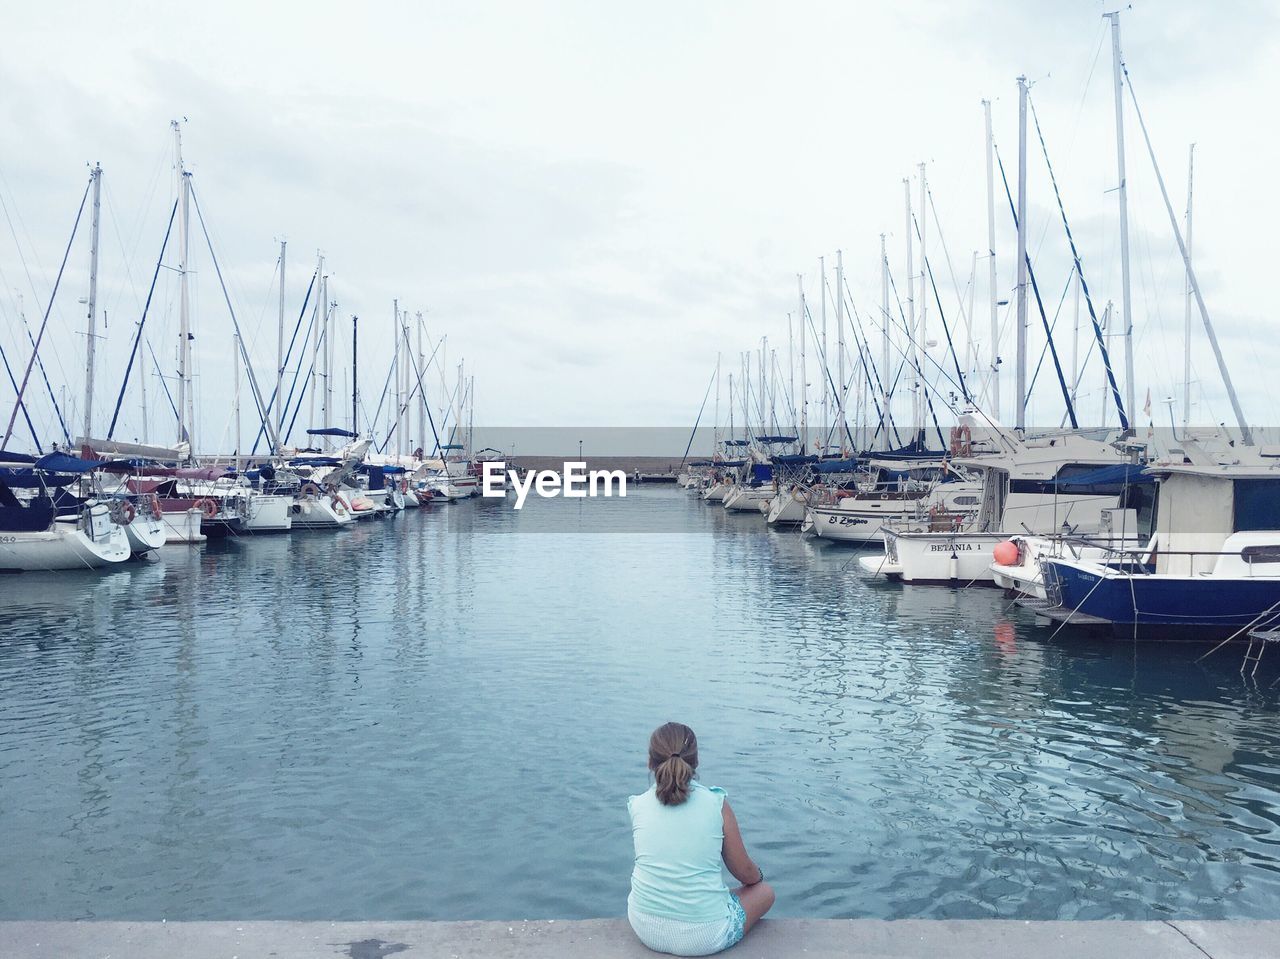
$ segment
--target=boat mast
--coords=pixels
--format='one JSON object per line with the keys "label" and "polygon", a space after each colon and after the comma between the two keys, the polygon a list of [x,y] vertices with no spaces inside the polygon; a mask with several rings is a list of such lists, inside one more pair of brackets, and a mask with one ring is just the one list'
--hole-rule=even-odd
{"label": "boat mast", "polygon": [[[789,389],[788,399],[794,414],[796,401],[795,384],[794,330],[792,315],[788,312],[788,355]],[[791,426],[792,430],[796,430],[799,424],[793,420]]]}
{"label": "boat mast", "polygon": [[277,434],[282,433],[284,429],[284,399],[282,393],[284,366],[285,283],[286,263],[286,252],[287,240],[282,239],[280,243],[280,266],[277,353],[277,376],[275,394],[275,400],[277,416]]}
{"label": "boat mast", "polygon": [[822,394],[822,427],[823,449],[819,451],[820,455],[825,451],[830,426],[828,401],[830,392],[826,385],[830,375],[830,369],[828,349],[826,308],[827,302],[825,264],[825,258],[820,256],[821,316],[821,356],[823,367],[822,379],[823,383]]}
{"label": "boat mast", "polygon": [[1074,317],[1072,343],[1072,377],[1070,393],[1072,405],[1076,403],[1077,390],[1080,377],[1078,355],[1079,342],[1081,278],[1077,269],[1074,273]]}
{"label": "boat mast", "polygon": [[313,329],[312,350],[312,360],[309,373],[310,383],[309,410],[308,419],[310,429],[316,427],[315,411],[318,388],[318,365],[322,339],[323,321],[322,316],[325,309],[322,277],[322,258],[318,255],[315,279],[318,287],[316,300],[313,309],[312,325]]}
{"label": "boat mast", "polygon": [[889,410],[890,396],[890,349],[889,312],[889,268],[886,245],[886,234],[880,233],[881,255],[882,305],[882,364],[880,380],[882,403],[882,437],[883,449],[887,451],[891,448],[889,435],[891,418]]}
{"label": "boat mast", "polygon": [[802,274],[797,274],[799,300],[798,305],[801,392],[800,409],[800,439],[801,445],[800,452],[806,455],[808,451],[808,405],[806,339],[807,313],[804,292]]}
{"label": "boat mast", "polygon": [[927,262],[926,231],[928,215],[926,203],[926,184],[925,165],[922,161],[918,166],[920,178],[919,233],[921,269],[920,267],[919,327],[914,336],[918,345],[919,359],[917,370],[920,381],[919,385],[920,397],[920,429],[924,430],[926,395],[926,364],[928,346],[926,331],[927,307],[929,298],[927,285],[929,269]]}
{"label": "boat mast", "polygon": [[[425,437],[426,425],[425,421],[426,407],[426,396],[419,386],[418,423],[419,440],[414,448],[425,448]],[[416,314],[417,326],[417,340],[418,352],[417,375],[421,375],[425,362],[425,356],[423,348],[424,326],[422,314],[419,310]]]}
{"label": "boat mast", "polygon": [[991,117],[991,104],[989,100],[983,100],[986,137],[987,213],[988,223],[988,242],[990,333],[990,402],[994,418],[999,422],[1000,414],[999,339],[997,271],[995,244],[995,215],[993,161],[994,146]]}
{"label": "boat mast", "polygon": [[1193,292],[1192,287],[1191,266],[1193,243],[1193,177],[1195,144],[1191,143],[1189,148],[1187,204],[1185,217],[1187,262],[1184,322],[1184,388],[1183,431],[1184,437],[1190,425],[1191,403],[1191,333]]}
{"label": "boat mast", "polygon": [[393,377],[392,394],[395,412],[392,429],[395,442],[389,448],[389,452],[398,453],[401,447],[402,424],[402,407],[403,399],[402,390],[404,351],[408,345],[402,329],[397,299],[393,299],[393,341],[396,345],[393,355]]}
{"label": "boat mast", "polygon": [[842,251],[837,249],[836,286],[836,307],[838,366],[837,429],[839,433],[839,447],[843,453],[845,449],[845,437],[847,432],[846,417],[846,405],[847,393],[845,379],[845,365],[844,312]]}
{"label": "boat mast", "polygon": [[101,176],[102,172],[100,165],[96,162],[91,174],[93,185],[93,202],[91,226],[91,241],[89,287],[87,303],[88,314],[87,320],[86,382],[83,436],[87,439],[92,438],[92,417],[95,370],[96,332],[96,308],[99,243]]}
{"label": "boat mast", "polygon": [[324,256],[319,259],[322,277],[321,286],[322,301],[324,358],[323,371],[324,387],[322,412],[323,426],[328,427],[332,409],[332,392],[333,344],[334,337],[331,325],[334,304],[329,303],[327,286],[328,278],[324,271]]}
{"label": "boat mast", "polygon": [[721,355],[718,351],[717,356],[715,398],[715,414],[713,426],[713,439],[712,454],[713,458],[718,450],[719,442],[718,436],[719,432],[719,418],[721,375]]}
{"label": "boat mast", "polygon": [[240,368],[240,342],[238,333],[233,333],[233,360],[234,378],[233,411],[235,430],[235,439],[233,459],[234,465],[238,468],[239,464],[238,459],[241,449],[241,409],[240,386],[241,375]]}
{"label": "boat mast", "polygon": [[915,309],[913,291],[913,227],[909,178],[904,178],[906,250],[906,274],[905,287],[907,299],[907,328],[913,368],[910,374],[913,378],[912,400],[911,443],[917,436],[923,429],[920,407],[919,358],[918,342],[915,333]]}
{"label": "boat mast", "polygon": [[179,264],[180,290],[179,294],[178,409],[178,443],[186,442],[194,452],[193,432],[194,428],[190,378],[190,331],[188,265],[189,243],[189,208],[190,186],[189,175],[184,167],[182,157],[181,130],[178,120],[173,120],[171,124],[175,139],[176,167],[179,179]]}
{"label": "boat mast", "polygon": [[351,408],[352,418],[351,432],[357,436],[353,437],[358,439],[358,362],[358,315],[352,315],[352,381]]}
{"label": "boat mast", "polygon": [[1120,42],[1119,12],[1104,14],[1111,22],[1118,186],[1122,296],[1122,328],[1126,349],[1126,408],[1131,413],[1135,409],[1134,354],[1132,335],[1131,292],[1129,254],[1127,191],[1124,140],[1122,86],[1122,73],[1123,65]]}
{"label": "boat mast", "polygon": [[1025,75],[1017,78],[1019,93],[1019,141],[1017,219],[1017,284],[1015,428],[1020,431],[1024,430],[1027,399],[1026,395],[1027,351],[1027,266],[1026,243],[1026,149],[1027,81]]}

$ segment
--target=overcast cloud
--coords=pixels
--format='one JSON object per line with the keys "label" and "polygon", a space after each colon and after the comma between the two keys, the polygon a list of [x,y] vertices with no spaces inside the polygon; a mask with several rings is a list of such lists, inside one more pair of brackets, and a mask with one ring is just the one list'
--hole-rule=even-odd
{"label": "overcast cloud", "polygon": [[[274,366],[277,238],[289,238],[288,305],[295,318],[318,251],[324,252],[343,321],[338,354],[346,356],[350,313],[361,315],[361,383],[373,393],[385,378],[393,300],[426,314],[432,336],[448,335],[448,363],[464,357],[477,379],[477,425],[671,425],[692,422],[719,350],[728,368],[764,334],[783,350],[799,271],[815,300],[817,259],[842,247],[854,297],[870,313],[879,301],[878,234],[889,233],[891,264],[902,287],[903,182],[924,160],[941,224],[929,224],[929,253],[949,312],[958,299],[944,272],[947,252],[963,287],[973,251],[987,246],[981,99],[994,100],[996,137],[1012,179],[1016,162],[1016,75],[1026,73],[1097,303],[1120,298],[1109,44],[1099,2],[949,2],[890,4],[598,3],[89,5],[17,6],[5,14],[6,56],[0,66],[0,190],[10,218],[0,225],[1,340],[18,377],[29,355],[17,310],[37,326],[92,162],[105,167],[100,303],[110,322],[99,360],[98,433],[104,433],[174,194],[170,119],[184,117],[184,151],[261,378]],[[1272,328],[1272,227],[1280,214],[1273,178],[1280,137],[1273,119],[1280,78],[1275,5],[1141,2],[1122,15],[1125,55],[1179,215],[1185,204],[1187,144],[1196,141],[1195,255],[1206,299],[1251,420],[1280,423],[1269,382],[1280,358]],[[1139,401],[1178,394],[1181,379],[1182,269],[1132,111],[1127,120]],[[231,324],[195,228],[198,446],[230,449]],[[42,351],[54,389],[81,409],[88,230],[81,228]],[[1029,227],[1047,308],[1053,312],[1067,278],[1066,249],[1039,150],[1032,142]],[[147,328],[162,367],[171,372],[177,328],[176,277],[163,270]],[[1197,320],[1197,419],[1223,420],[1230,413]],[[1013,287],[1013,230],[1002,198],[998,203],[1000,286]],[[1057,421],[1062,405],[1048,378],[1037,385],[1031,420]],[[53,436],[51,407],[38,374],[28,393],[46,444]],[[125,405],[123,436],[140,435],[136,384]],[[161,420],[152,377],[153,439],[170,439],[172,417]],[[985,281],[979,283],[976,313],[985,326]]]}

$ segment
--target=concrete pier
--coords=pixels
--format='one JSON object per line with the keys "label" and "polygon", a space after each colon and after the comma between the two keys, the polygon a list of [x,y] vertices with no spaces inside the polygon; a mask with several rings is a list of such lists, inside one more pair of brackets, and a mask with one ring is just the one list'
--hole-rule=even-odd
{"label": "concrete pier", "polygon": [[[624,919],[579,921],[445,922],[62,922],[0,921],[0,955],[8,959],[391,959],[652,959],[655,955],[637,942]],[[990,959],[1033,957],[1040,959],[1256,959],[1280,955],[1280,921],[1122,921],[853,920],[766,920],[726,955],[739,959],[846,959],[905,959],[909,958]]]}

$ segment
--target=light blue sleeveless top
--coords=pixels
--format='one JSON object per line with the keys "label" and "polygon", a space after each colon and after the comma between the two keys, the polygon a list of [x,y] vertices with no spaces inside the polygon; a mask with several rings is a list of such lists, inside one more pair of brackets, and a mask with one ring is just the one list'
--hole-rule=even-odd
{"label": "light blue sleeveless top", "polygon": [[722,877],[723,807],[725,791],[717,787],[707,787],[694,780],[685,803],[666,807],[657,798],[655,788],[627,800],[632,823],[635,858],[629,903],[632,908],[649,915],[690,922],[710,922],[725,919],[730,893]]}

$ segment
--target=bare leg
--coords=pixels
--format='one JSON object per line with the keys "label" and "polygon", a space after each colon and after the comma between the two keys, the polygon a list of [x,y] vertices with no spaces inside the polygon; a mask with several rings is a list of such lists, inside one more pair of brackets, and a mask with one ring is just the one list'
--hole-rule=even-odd
{"label": "bare leg", "polygon": [[762,882],[751,886],[741,886],[733,890],[741,903],[746,915],[745,929],[750,930],[754,924],[766,914],[775,902],[775,893],[768,883]]}

